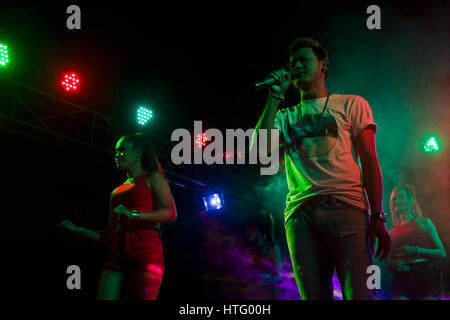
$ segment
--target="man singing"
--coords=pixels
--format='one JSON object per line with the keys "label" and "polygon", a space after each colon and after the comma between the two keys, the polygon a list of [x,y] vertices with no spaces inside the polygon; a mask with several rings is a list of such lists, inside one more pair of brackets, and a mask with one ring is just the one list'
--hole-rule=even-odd
{"label": "man singing", "polygon": [[[335,267],[345,299],[373,299],[376,293],[367,287],[367,267],[371,264],[375,241],[378,237],[378,249],[375,256],[384,261],[390,250],[390,237],[385,225],[385,217],[382,206],[382,176],[377,156],[374,136],[377,127],[373,120],[371,109],[367,101],[358,95],[329,94],[325,86],[325,81],[329,63],[327,51],[315,39],[304,37],[295,40],[290,46],[290,70],[283,69],[272,72],[269,76],[278,82],[270,87],[267,103],[255,129],[275,129],[279,130],[289,192],[287,196],[285,212],[285,229],[295,277],[302,299],[333,299],[332,275]],[[301,101],[297,105],[276,111],[292,81],[301,94]],[[270,144],[271,138],[268,130],[267,151],[280,146]]]}

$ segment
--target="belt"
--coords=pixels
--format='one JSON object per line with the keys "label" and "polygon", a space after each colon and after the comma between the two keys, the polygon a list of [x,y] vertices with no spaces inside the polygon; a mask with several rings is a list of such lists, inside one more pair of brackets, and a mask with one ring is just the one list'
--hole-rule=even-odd
{"label": "belt", "polygon": [[334,197],[331,195],[328,194],[324,195],[317,195],[310,197],[307,201],[311,203],[317,204],[321,204],[330,203],[334,205],[338,200]]}

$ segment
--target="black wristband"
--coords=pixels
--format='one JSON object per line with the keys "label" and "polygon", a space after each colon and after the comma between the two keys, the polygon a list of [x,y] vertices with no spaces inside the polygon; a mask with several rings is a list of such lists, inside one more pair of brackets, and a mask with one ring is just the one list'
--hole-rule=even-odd
{"label": "black wristband", "polygon": [[386,214],[384,212],[380,211],[376,211],[371,213],[371,218],[376,218],[384,221],[385,223],[386,221]]}

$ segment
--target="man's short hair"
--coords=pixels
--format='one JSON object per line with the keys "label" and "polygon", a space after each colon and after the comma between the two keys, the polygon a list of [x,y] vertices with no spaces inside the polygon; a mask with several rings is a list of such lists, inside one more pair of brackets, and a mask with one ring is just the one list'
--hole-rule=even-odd
{"label": "man's short hair", "polygon": [[[308,47],[312,49],[315,55],[318,59],[319,61],[326,60],[328,65],[329,63],[327,50],[316,40],[312,38],[308,37],[299,37],[292,42],[289,47],[289,51],[290,57],[297,50],[301,48]],[[328,68],[327,66],[327,70],[328,72]]]}

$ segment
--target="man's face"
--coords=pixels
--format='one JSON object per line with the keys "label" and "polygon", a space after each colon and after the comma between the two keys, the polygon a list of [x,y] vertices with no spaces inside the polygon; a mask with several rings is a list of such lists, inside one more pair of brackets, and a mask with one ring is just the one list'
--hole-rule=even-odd
{"label": "man's face", "polygon": [[307,47],[298,49],[290,56],[290,69],[299,69],[301,73],[297,78],[293,78],[292,81],[295,87],[299,87],[303,84],[311,83],[318,80],[321,76],[322,68],[324,68],[325,60],[319,61],[311,48]]}
{"label": "man's face", "polygon": [[115,160],[117,168],[121,170],[125,170],[137,162],[138,157],[138,153],[136,149],[135,151],[131,142],[125,142],[122,137],[117,143],[116,145]]}

